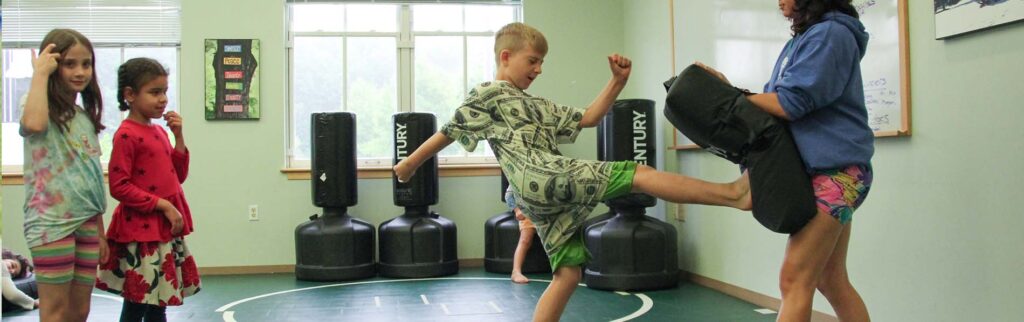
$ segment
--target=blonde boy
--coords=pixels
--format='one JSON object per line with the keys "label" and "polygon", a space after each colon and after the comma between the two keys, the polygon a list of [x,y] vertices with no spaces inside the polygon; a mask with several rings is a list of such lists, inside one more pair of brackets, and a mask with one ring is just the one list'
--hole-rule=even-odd
{"label": "blonde boy", "polygon": [[557,104],[524,92],[542,72],[542,65],[548,48],[546,39],[537,29],[521,23],[510,23],[498,31],[495,40],[495,55],[497,70],[495,81],[482,83],[471,91],[452,119],[407,158],[393,167],[399,181],[407,181],[422,163],[456,140],[468,151],[473,151],[480,140],[487,140],[512,188],[517,205],[535,225],[553,269],[553,280],[538,302],[533,321],[558,321],[581,276],[581,267],[590,259],[578,229],[598,202],[633,192],[645,193],[674,202],[728,206],[743,209],[750,209],[749,186],[745,176],[730,184],[715,184],[676,174],[659,172],[648,166],[629,162],[607,162],[573,159],[560,155],[558,143],[572,143],[582,128],[597,126],[627,82],[632,64],[628,58],[615,54],[607,57],[612,77],[586,110]]}

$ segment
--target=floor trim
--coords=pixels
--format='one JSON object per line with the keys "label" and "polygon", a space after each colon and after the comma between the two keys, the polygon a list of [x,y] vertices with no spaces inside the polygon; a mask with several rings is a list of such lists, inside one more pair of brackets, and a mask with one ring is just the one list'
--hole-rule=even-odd
{"label": "floor trim", "polygon": [[[781,300],[773,297],[750,290],[724,282],[697,274],[683,271],[681,274],[683,279],[692,281],[696,284],[704,286],[762,307],[778,311],[781,306]],[[838,322],[838,318],[829,314],[820,311],[812,310],[811,322]]]}
{"label": "floor trim", "polygon": [[256,266],[229,266],[207,267],[199,267],[200,275],[243,275],[260,274],[283,273],[294,273],[294,265],[258,265]]}

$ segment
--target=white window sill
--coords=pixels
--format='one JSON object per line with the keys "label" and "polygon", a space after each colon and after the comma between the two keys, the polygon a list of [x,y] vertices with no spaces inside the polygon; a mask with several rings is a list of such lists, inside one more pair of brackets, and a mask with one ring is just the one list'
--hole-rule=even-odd
{"label": "white window sill", "polygon": [[[460,177],[483,176],[498,176],[502,173],[498,164],[458,164],[454,165],[439,165],[439,177]],[[362,167],[357,170],[357,178],[362,179],[375,179],[390,178],[394,175],[390,166],[384,167]],[[280,170],[290,180],[310,180],[312,171],[308,168],[288,168]]]}
{"label": "white window sill", "polygon": [[[439,177],[462,177],[485,176],[500,176],[501,172],[499,164],[464,164],[442,165],[439,168]],[[373,179],[392,178],[392,173],[391,167],[364,167],[357,170],[357,178],[362,179]],[[288,180],[308,180],[311,178],[310,169],[306,168],[286,168],[279,171],[286,175]],[[24,185],[24,180],[23,173],[17,172],[6,172],[2,174],[2,185]],[[104,171],[105,181],[108,174]]]}

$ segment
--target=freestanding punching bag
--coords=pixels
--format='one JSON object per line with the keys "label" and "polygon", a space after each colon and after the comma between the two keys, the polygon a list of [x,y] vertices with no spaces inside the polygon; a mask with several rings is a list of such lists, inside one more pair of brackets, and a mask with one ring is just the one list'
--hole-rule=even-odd
{"label": "freestanding punching bag", "polygon": [[[512,272],[514,256],[520,237],[519,221],[515,218],[515,214],[511,209],[489,218],[485,223],[485,253],[484,266],[486,271],[494,273],[503,273],[507,274]],[[523,274],[552,272],[549,262],[538,234],[534,233],[531,246],[522,263],[521,270]],[[505,204],[505,192],[509,185],[506,177],[502,173],[501,182],[500,200]]]}
{"label": "freestanding punching bag", "polygon": [[[654,290],[676,287],[679,279],[676,238],[677,234],[675,227],[659,220],[645,215],[645,208],[656,205],[656,198],[643,194],[633,193],[605,201],[615,215],[603,221],[600,215],[584,226],[585,244],[593,257],[583,273],[586,286],[596,289],[621,291],[625,290],[636,291]],[[656,151],[654,101],[638,99],[616,101],[611,110],[604,118],[598,129],[599,145],[599,159],[606,161],[632,161],[654,167]]]}
{"label": "freestanding punching bag", "polygon": [[354,218],[347,213],[347,207],[357,204],[356,175],[356,138],[355,113],[340,112],[336,113],[312,113],[312,144],[311,167],[312,197],[314,205],[324,208],[324,216],[312,215],[310,220],[298,226],[295,231],[296,247],[296,278],[301,280],[322,281],[335,281],[367,278],[375,275],[374,252],[374,226],[364,221]]}
{"label": "freestanding punching bag", "polygon": [[[403,278],[432,277],[456,274],[458,270],[456,227],[454,222],[429,210],[429,206],[438,203],[438,166],[436,157],[432,157],[417,169],[416,173],[405,183],[398,182],[397,177],[393,178],[394,201],[395,205],[405,207],[405,213],[380,225],[379,271],[382,276]],[[408,113],[398,113],[393,116],[395,151],[393,160],[395,164],[407,157],[436,132],[436,118],[432,113]]]}

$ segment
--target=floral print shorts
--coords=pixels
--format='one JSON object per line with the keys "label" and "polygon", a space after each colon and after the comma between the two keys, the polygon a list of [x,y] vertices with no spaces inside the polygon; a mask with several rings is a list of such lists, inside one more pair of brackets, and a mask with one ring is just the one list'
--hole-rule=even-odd
{"label": "floral print shorts", "polygon": [[815,193],[817,205],[819,211],[829,214],[845,225],[852,219],[853,212],[862,204],[870,189],[872,182],[872,170],[870,165],[854,165],[843,168],[816,172],[812,177],[812,183]]}

